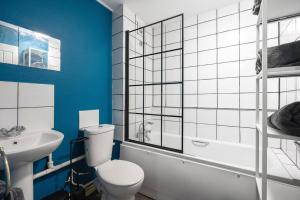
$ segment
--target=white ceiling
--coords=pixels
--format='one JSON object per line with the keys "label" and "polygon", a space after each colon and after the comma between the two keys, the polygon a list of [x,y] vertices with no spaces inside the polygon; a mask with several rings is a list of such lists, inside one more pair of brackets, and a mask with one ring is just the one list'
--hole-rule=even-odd
{"label": "white ceiling", "polygon": [[147,23],[158,21],[181,13],[184,13],[186,17],[195,15],[202,12],[228,5],[235,2],[237,2],[240,0],[97,0],[101,3],[105,4],[113,10],[117,8],[119,5],[124,4],[131,10],[135,13],[143,20]]}

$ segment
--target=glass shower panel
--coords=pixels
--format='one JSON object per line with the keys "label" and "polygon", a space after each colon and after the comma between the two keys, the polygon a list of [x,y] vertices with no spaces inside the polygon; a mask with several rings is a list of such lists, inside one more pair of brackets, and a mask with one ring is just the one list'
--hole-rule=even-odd
{"label": "glass shower panel", "polygon": [[141,144],[147,145],[178,152],[183,152],[182,139],[182,124],[183,114],[182,110],[183,104],[183,62],[182,58],[183,48],[183,31],[182,27],[183,15],[179,15],[132,31],[126,31],[126,113],[125,121],[126,129],[126,139],[132,142],[137,142]]}
{"label": "glass shower panel", "polygon": [[176,117],[163,117],[163,123],[162,128],[163,126],[162,137],[162,145],[165,147],[172,149],[181,150],[182,146],[182,121],[180,118]]}

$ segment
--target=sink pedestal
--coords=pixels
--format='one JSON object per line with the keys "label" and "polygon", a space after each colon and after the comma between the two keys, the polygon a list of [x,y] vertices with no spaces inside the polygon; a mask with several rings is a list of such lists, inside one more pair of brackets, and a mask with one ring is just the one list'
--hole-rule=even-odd
{"label": "sink pedestal", "polygon": [[12,184],[13,187],[17,187],[22,189],[24,194],[25,200],[33,200],[33,163],[31,162],[32,163],[27,163],[20,166],[16,168],[13,168],[11,172]]}

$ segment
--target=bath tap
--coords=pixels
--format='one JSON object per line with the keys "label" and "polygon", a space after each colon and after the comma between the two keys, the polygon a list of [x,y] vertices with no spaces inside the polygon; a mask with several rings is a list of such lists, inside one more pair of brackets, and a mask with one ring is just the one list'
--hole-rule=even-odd
{"label": "bath tap", "polygon": [[148,130],[147,127],[147,125],[153,125],[153,122],[148,122],[150,121],[146,122],[146,124],[142,123],[139,125],[139,129],[137,133],[136,134],[136,138],[140,138],[140,137],[143,133],[144,131],[144,138],[148,141],[150,141],[151,140],[149,136],[149,133],[151,133],[151,126]]}
{"label": "bath tap", "polygon": [[14,126],[10,129],[9,130],[4,128],[0,129],[0,134],[1,136],[10,137],[14,137],[19,135],[23,133],[21,132],[23,132],[27,129],[23,126]]}

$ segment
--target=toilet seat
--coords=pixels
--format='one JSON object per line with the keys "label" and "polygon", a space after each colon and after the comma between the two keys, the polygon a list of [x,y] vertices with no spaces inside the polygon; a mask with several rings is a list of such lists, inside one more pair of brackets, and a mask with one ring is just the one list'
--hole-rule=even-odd
{"label": "toilet seat", "polygon": [[96,167],[97,173],[98,176],[105,182],[112,185],[119,186],[130,186],[134,185],[138,183],[144,179],[144,172],[141,167],[132,162],[121,160],[111,160],[113,161],[108,161],[105,163],[101,165]]}

